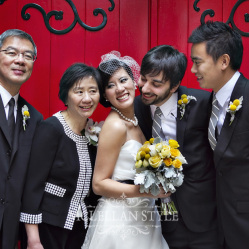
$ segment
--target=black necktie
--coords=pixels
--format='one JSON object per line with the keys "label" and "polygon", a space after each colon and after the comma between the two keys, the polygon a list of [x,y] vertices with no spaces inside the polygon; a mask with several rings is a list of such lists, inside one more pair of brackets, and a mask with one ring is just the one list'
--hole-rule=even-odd
{"label": "black necktie", "polygon": [[15,123],[14,110],[15,102],[14,98],[11,98],[8,104],[9,104],[8,122],[9,129],[10,133],[11,140],[11,144],[13,144],[14,137]]}

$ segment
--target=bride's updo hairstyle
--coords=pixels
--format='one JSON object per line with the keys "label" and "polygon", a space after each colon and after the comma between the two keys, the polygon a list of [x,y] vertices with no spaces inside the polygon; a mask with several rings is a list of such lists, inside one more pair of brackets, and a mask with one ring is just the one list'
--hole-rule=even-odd
{"label": "bride's updo hairstyle", "polygon": [[128,56],[121,57],[119,52],[117,51],[111,51],[111,52],[102,56],[101,57],[101,61],[99,65],[98,69],[100,73],[102,81],[102,89],[101,93],[100,102],[104,107],[111,107],[111,106],[110,102],[105,99],[103,95],[104,95],[105,89],[108,84],[109,81],[113,74],[121,68],[122,68],[126,71],[133,81],[134,81],[136,85],[140,76],[140,67],[136,61],[132,58]]}

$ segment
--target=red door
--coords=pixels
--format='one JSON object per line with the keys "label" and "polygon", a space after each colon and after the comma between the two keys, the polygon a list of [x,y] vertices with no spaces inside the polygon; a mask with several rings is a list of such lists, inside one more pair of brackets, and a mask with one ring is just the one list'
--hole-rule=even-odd
{"label": "red door", "polygon": [[[248,17],[249,7],[249,0],[211,0],[207,1],[202,0],[76,0],[0,0],[0,14],[1,18],[0,33],[11,28],[21,29],[32,35],[38,47],[38,58],[35,63],[33,73],[28,82],[24,84],[21,94],[43,114],[45,119],[64,107],[58,97],[58,87],[60,78],[68,66],[75,62],[82,62],[98,67],[101,55],[113,50],[118,50],[123,55],[133,56],[140,64],[144,55],[151,47],[162,44],[171,44],[186,54],[189,60],[188,68],[182,84],[189,87],[200,88],[194,76],[190,71],[192,63],[189,57],[190,53],[190,46],[187,42],[188,37],[194,28],[200,24],[201,17],[205,20],[211,20],[227,22],[231,14],[233,22],[243,35],[244,55],[241,71],[248,78],[249,74],[247,69],[249,48],[249,40],[247,36],[249,31]],[[100,106],[92,117],[97,121],[103,120],[107,114],[108,110]],[[56,20],[54,15],[48,18],[52,11],[57,11],[61,20]],[[93,15],[97,8],[101,9],[99,15]],[[98,30],[92,31],[84,27],[86,25]],[[208,15],[204,16],[207,10],[215,16]],[[31,18],[26,18],[29,12]],[[104,27],[101,27],[102,22]]]}

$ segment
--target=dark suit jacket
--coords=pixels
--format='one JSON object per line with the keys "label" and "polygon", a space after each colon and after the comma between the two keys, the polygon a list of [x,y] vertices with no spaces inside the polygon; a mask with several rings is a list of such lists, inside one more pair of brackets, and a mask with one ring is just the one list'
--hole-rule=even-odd
{"label": "dark suit jacket", "polygon": [[[180,150],[189,164],[183,165],[184,181],[183,183],[171,197],[172,197],[183,220],[188,229],[195,232],[204,232],[213,229],[216,225],[216,211],[215,188],[215,174],[212,157],[212,151],[209,144],[207,131],[209,114],[208,109],[210,92],[194,89],[189,89],[180,85],[178,91],[179,99],[182,94],[195,96],[197,101],[192,100],[186,107],[184,117],[180,120],[180,111],[178,107],[177,120],[177,129],[176,133],[178,142],[180,146]],[[135,113],[139,121],[140,126],[147,139],[151,138],[152,134],[152,121],[150,107],[143,104],[139,95],[135,101]],[[162,222],[162,228],[163,232],[169,232],[174,230],[177,224],[177,221],[167,222]]]}
{"label": "dark suit jacket", "polygon": [[243,96],[242,108],[235,114],[235,118],[231,125],[229,125],[231,115],[227,112],[218,140],[214,153],[214,160],[217,176],[217,192],[218,214],[221,233],[220,239],[221,241],[225,238],[227,244],[232,248],[248,249],[249,245],[249,82],[242,74],[238,79],[231,96],[231,101],[238,99]]}
{"label": "dark suit jacket", "polygon": [[[42,220],[34,223],[38,224],[44,221],[44,223],[64,228],[67,217],[70,210],[72,199],[75,193],[81,194],[81,186],[77,185],[79,177],[80,167],[79,157],[77,152],[76,143],[70,138],[66,134],[62,125],[58,119],[53,116],[42,122],[39,126],[35,135],[32,149],[27,180],[25,187],[23,198],[22,213],[27,214],[34,215],[42,214]],[[88,150],[91,161],[92,169],[95,163],[96,151],[97,150],[96,146],[88,145]],[[96,206],[97,200],[97,196],[91,192],[91,195],[84,200],[86,206]],[[46,182],[53,184],[54,188],[53,192],[44,191]],[[60,190],[65,190],[64,196],[60,196]],[[76,203],[77,198],[74,202],[77,211],[79,203]],[[90,190],[92,189],[90,185]]]}
{"label": "dark suit jacket", "polygon": [[[21,198],[26,175],[32,142],[37,124],[42,120],[42,115],[37,111],[19,95],[18,103],[18,107],[13,148],[10,144],[10,137],[5,112],[2,101],[0,96],[0,230],[2,233],[2,241],[0,241],[3,249],[13,249],[17,241],[18,233]],[[30,119],[27,120],[26,130],[23,129],[23,119],[21,110],[24,105],[27,105],[30,113]]]}

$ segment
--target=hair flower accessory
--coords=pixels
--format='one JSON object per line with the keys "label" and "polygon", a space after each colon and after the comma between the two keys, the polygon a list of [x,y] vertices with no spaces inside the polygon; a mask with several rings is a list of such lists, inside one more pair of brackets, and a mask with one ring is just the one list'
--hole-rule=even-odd
{"label": "hair flower accessory", "polygon": [[98,137],[104,122],[102,120],[100,123],[96,122],[94,123],[92,119],[89,119],[86,125],[86,128],[81,131],[81,134],[87,138],[88,139],[88,143],[92,145],[97,146],[98,144]]}
{"label": "hair flower accessory", "polygon": [[26,130],[26,126],[27,126],[26,122],[30,117],[30,115],[27,105],[24,105],[22,108],[23,122],[23,126],[24,132]]}
{"label": "hair flower accessory", "polygon": [[185,109],[187,104],[189,104],[190,101],[193,100],[197,101],[195,97],[193,96],[191,96],[184,94],[182,96],[181,94],[181,99],[178,100],[178,107],[180,108],[181,118],[179,119],[182,119],[185,113]]}
{"label": "hair flower accessory", "polygon": [[232,103],[232,101],[230,101],[229,107],[225,110],[231,114],[230,122],[229,126],[231,125],[235,117],[235,113],[242,107],[243,97],[242,95],[239,99],[235,99]]}

